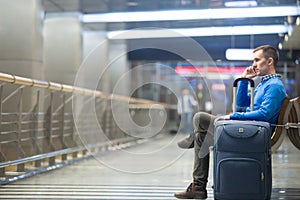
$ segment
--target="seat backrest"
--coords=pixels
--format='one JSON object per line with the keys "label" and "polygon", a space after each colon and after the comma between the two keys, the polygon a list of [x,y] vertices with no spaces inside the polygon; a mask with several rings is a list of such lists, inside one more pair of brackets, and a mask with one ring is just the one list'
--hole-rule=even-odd
{"label": "seat backrest", "polygon": [[[287,123],[289,119],[289,115],[292,108],[292,103],[290,98],[286,97],[281,108],[279,116],[277,121],[277,125],[283,125]],[[272,135],[271,140],[272,149],[274,148],[276,149],[281,145],[282,141],[281,140],[284,132],[285,133],[286,133],[286,129],[282,126],[276,126],[275,130]],[[278,147],[274,147],[277,146],[279,146]]]}
{"label": "seat backrest", "polygon": [[[289,118],[289,122],[294,123],[300,123],[300,97],[296,97],[296,98],[290,100],[290,101],[292,104],[292,108],[290,112]],[[290,140],[294,145],[296,147],[300,150],[300,128],[289,128],[287,131],[288,136]]]}

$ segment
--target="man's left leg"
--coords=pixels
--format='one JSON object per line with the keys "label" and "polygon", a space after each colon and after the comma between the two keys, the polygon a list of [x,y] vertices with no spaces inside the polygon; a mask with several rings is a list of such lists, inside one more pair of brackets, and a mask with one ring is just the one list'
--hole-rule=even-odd
{"label": "man's left leg", "polygon": [[203,199],[207,198],[207,192],[206,188],[208,180],[209,164],[209,148],[213,143],[213,134],[214,128],[213,123],[215,116],[202,112],[197,114],[194,118],[194,123],[199,123],[198,127],[195,131],[194,148],[195,153],[194,156],[194,161],[193,182],[189,186],[186,191],[177,193],[176,192],[175,197],[183,199],[191,199],[195,198],[199,199]]}
{"label": "man's left leg", "polygon": [[197,112],[193,117],[193,121],[192,119],[194,131],[191,131],[190,135],[177,143],[180,148],[187,149],[192,148],[194,147],[194,143],[195,135],[197,132],[202,132],[207,130],[210,129],[209,132],[212,132],[214,127],[213,126],[214,119],[216,118],[215,116],[204,112]]}
{"label": "man's left leg", "polygon": [[205,132],[201,132],[203,133],[196,133],[195,138],[195,143],[194,152],[195,150],[194,158],[194,162],[193,181],[186,190],[187,191],[177,193],[176,192],[174,196],[180,199],[206,199],[207,197],[207,192],[206,188],[208,180],[209,170],[209,148],[210,144],[208,144],[208,140],[204,139],[211,136]]}

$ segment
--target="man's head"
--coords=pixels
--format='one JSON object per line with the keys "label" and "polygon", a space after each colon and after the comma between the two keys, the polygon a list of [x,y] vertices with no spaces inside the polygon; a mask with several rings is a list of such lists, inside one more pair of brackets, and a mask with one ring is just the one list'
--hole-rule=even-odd
{"label": "man's head", "polygon": [[189,95],[190,92],[189,89],[184,88],[183,90],[182,88],[182,94],[185,95]]}
{"label": "man's head", "polygon": [[276,72],[275,68],[277,64],[279,57],[278,51],[273,47],[269,45],[258,46],[253,52],[254,53],[253,62],[253,68],[254,68],[257,75],[258,76],[262,76],[270,74],[275,74]]}

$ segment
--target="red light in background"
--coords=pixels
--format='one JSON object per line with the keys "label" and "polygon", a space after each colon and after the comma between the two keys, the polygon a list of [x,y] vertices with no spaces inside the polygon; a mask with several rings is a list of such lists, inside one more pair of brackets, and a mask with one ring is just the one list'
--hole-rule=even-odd
{"label": "red light in background", "polygon": [[203,89],[203,86],[200,82],[197,86],[198,89],[201,90]]}
{"label": "red light in background", "polygon": [[177,66],[175,69],[176,73],[181,74],[198,74],[211,73],[228,74],[240,74],[244,71],[246,67],[230,67],[210,66]]}

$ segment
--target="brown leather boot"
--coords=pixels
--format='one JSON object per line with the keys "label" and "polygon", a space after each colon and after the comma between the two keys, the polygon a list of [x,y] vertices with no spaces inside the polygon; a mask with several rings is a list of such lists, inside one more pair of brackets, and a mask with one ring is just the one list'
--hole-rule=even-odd
{"label": "brown leather boot", "polygon": [[176,193],[174,195],[175,197],[181,199],[206,199],[207,197],[207,191],[205,187],[196,185],[193,183],[191,183],[186,190],[187,191]]}

